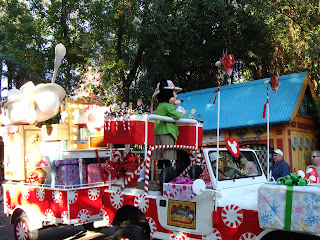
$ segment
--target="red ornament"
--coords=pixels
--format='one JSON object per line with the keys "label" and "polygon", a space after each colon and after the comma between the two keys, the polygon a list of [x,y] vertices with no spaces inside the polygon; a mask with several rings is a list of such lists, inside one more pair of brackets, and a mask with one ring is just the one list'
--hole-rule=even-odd
{"label": "red ornament", "polygon": [[223,68],[227,73],[230,76],[231,75],[233,70],[233,66],[235,62],[233,55],[228,55],[225,53],[223,53],[223,58],[220,62],[222,63],[223,67]]}
{"label": "red ornament", "polygon": [[271,82],[270,82],[272,90],[275,90],[273,91],[277,92],[279,84],[279,77],[277,75],[273,75],[272,77],[271,75]]}
{"label": "red ornament", "polygon": [[317,170],[313,167],[309,167],[306,171],[307,172],[305,172],[300,169],[294,169],[294,171],[293,172],[299,175],[303,178],[305,178],[309,180],[311,184],[312,183],[318,183],[318,174]]}
{"label": "red ornament", "polygon": [[240,154],[239,145],[238,141],[234,138],[231,138],[227,137],[226,140],[226,144],[227,148],[234,157],[238,158]]}
{"label": "red ornament", "polygon": [[313,167],[309,167],[306,171],[306,178],[310,180],[310,183],[317,183],[318,181],[318,174],[317,170]]}
{"label": "red ornament", "polygon": [[293,172],[301,176],[301,178],[305,178],[306,176],[305,172],[300,169],[294,169],[294,171]]}

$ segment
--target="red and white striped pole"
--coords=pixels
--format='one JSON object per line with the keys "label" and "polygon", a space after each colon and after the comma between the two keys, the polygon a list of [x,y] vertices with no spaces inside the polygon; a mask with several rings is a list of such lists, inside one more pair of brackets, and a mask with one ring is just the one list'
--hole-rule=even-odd
{"label": "red and white striped pole", "polygon": [[269,87],[270,80],[266,80],[264,83],[266,84],[267,88],[267,100],[264,106],[263,117],[264,118],[265,118],[267,114],[267,180],[270,181],[270,173],[269,153],[269,89],[268,91]]}

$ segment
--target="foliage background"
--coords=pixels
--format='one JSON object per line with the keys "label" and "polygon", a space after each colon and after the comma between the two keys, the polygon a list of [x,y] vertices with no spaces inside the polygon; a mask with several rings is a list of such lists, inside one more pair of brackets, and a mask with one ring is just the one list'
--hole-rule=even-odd
{"label": "foliage background", "polygon": [[146,110],[150,104],[151,96],[158,81],[162,78],[170,79],[187,91],[217,86],[217,69],[214,64],[221,58],[224,51],[234,55],[236,61],[235,70],[230,79],[222,79],[222,84],[255,80],[276,74],[280,75],[309,70],[318,94],[319,64],[319,1],[283,0],[279,1],[259,0],[238,0],[234,1],[220,0],[0,0],[0,66],[6,66],[8,70],[0,73],[8,78],[8,88],[19,87],[27,81],[31,80],[35,83],[50,82],[53,70],[55,44],[62,42],[66,46],[67,54],[60,68],[56,82],[62,85],[71,96],[79,84],[81,76],[91,67],[98,67],[103,73],[103,86],[107,100],[106,104],[119,101],[135,101],[142,97]]}

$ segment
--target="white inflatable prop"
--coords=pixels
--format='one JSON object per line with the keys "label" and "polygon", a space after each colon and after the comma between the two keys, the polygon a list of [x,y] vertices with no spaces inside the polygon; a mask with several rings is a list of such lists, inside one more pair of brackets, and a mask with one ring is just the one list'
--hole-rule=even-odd
{"label": "white inflatable prop", "polygon": [[66,92],[60,85],[54,83],[55,78],[57,71],[66,52],[65,48],[62,44],[58,44],[55,51],[56,57],[54,67],[54,74],[52,79],[52,83],[40,84],[36,86],[31,81],[26,83],[19,89],[12,89],[8,91],[8,101],[4,103],[1,109],[0,123],[4,125],[33,124],[45,121],[55,116],[59,109],[61,102],[65,96]]}

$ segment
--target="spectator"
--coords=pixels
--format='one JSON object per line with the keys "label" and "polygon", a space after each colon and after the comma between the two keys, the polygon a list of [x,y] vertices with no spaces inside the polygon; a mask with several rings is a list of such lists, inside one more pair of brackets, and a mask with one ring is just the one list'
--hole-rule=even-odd
{"label": "spectator", "polygon": [[272,175],[271,175],[274,180],[276,180],[280,177],[282,177],[290,174],[290,168],[288,164],[288,163],[285,162],[283,158],[283,154],[282,150],[278,149],[276,149],[275,151],[274,149],[273,158]]}
{"label": "spectator", "polygon": [[[318,176],[320,176],[320,151],[318,150],[314,150],[316,151],[313,151],[311,155],[311,159],[313,164],[308,166],[307,166],[306,170],[307,172],[308,168],[313,167],[317,170]],[[318,184],[319,183],[319,179],[317,179]]]}

